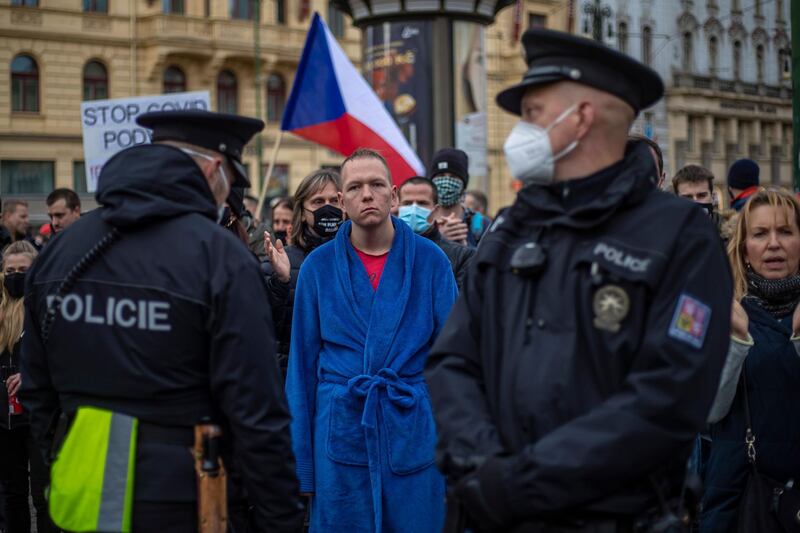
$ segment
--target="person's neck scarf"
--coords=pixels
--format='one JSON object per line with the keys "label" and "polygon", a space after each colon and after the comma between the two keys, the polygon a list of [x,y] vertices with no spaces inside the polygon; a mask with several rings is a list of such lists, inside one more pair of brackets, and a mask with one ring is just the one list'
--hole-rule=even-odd
{"label": "person's neck scarf", "polygon": [[747,296],[755,300],[765,310],[776,318],[782,318],[792,313],[800,300],[800,275],[793,275],[786,278],[775,280],[766,279],[758,274],[748,267],[746,271],[747,289]]}

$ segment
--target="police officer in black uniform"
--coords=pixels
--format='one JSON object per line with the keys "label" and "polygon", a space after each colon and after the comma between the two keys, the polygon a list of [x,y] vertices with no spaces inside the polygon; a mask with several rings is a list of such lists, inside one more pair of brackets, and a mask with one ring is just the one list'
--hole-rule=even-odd
{"label": "police officer in black uniform", "polygon": [[[46,454],[53,440],[53,420],[62,412],[69,415],[82,406],[94,406],[139,418],[133,509],[133,531],[197,532],[197,484],[192,454],[193,426],[208,418],[223,427],[222,455],[231,480],[241,480],[250,506],[251,531],[300,531],[303,516],[290,441],[288,412],[272,340],[272,323],[265,286],[256,259],[231,233],[216,223],[231,186],[250,186],[241,159],[242,147],[264,126],[261,120],[201,111],[178,111],[142,114],[137,123],[153,130],[153,144],[134,147],[117,154],[106,163],[100,176],[96,197],[100,206],[53,240],[28,273],[21,400],[31,416],[31,429]],[[243,494],[234,485],[229,511],[233,521]]]}
{"label": "police officer in black uniform", "polygon": [[693,438],[703,427],[716,391],[728,344],[732,282],[724,250],[711,222],[699,207],[656,190],[657,171],[647,145],[641,143],[625,153],[628,130],[637,112],[661,99],[664,84],[653,70],[596,42],[551,30],[533,29],[522,37],[529,69],[521,83],[498,94],[497,103],[507,111],[522,116],[504,146],[510,168],[525,184],[512,207],[500,216],[481,243],[463,291],[428,360],[426,373],[439,433],[437,460],[451,487],[448,524],[452,531],[467,526],[479,531],[549,532],[681,531],[680,499]]}

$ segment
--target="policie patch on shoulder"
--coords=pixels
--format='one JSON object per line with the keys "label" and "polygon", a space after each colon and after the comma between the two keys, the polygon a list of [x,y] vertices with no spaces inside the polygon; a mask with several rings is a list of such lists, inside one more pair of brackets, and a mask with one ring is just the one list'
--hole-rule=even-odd
{"label": "policie patch on shoulder", "polygon": [[711,311],[710,307],[696,299],[684,293],[679,298],[668,332],[668,336],[688,344],[698,349],[702,348],[710,320],[711,315]]}

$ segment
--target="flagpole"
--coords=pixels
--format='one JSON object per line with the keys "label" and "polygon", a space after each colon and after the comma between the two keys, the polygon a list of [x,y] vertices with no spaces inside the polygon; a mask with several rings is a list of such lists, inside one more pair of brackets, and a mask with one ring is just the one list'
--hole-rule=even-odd
{"label": "flagpole", "polygon": [[278,151],[279,151],[284,131],[280,129],[275,141],[266,175],[263,182],[256,211],[258,213],[262,213],[262,211],[273,170],[276,163]]}

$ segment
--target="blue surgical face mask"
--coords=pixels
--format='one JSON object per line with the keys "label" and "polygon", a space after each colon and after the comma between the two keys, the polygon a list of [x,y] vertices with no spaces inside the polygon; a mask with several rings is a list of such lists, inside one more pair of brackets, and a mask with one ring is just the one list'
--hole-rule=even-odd
{"label": "blue surgical face mask", "polygon": [[399,218],[408,224],[416,234],[423,234],[432,226],[428,219],[432,211],[415,203],[415,204],[403,206],[399,207]]}

